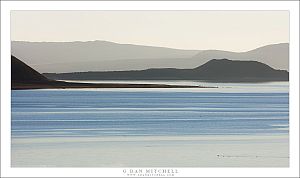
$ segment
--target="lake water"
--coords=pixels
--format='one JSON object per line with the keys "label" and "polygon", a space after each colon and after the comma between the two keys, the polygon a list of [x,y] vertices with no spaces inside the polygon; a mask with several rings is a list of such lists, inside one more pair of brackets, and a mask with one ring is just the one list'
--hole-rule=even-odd
{"label": "lake water", "polygon": [[[276,134],[289,134],[289,103],[288,82],[257,83],[253,84],[211,83],[180,81],[173,82],[163,81],[138,81],[139,83],[189,84],[193,85],[216,86],[220,88],[203,89],[199,88],[171,89],[72,89],[24,90],[12,91],[12,118],[11,123],[12,138],[35,137],[83,137],[106,136],[164,136],[221,135],[245,135]],[[120,83],[137,83],[137,81],[120,81]]]}

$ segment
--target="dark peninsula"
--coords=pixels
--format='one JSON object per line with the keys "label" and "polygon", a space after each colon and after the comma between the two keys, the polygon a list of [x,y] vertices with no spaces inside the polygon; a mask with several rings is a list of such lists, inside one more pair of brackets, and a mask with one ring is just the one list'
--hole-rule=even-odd
{"label": "dark peninsula", "polygon": [[174,85],[151,84],[133,84],[105,83],[100,84],[92,83],[79,83],[71,82],[57,81],[53,79],[49,79],[32,68],[20,60],[13,56],[11,56],[11,86],[12,90],[31,89],[53,89],[76,88],[206,88],[208,87],[196,86]]}

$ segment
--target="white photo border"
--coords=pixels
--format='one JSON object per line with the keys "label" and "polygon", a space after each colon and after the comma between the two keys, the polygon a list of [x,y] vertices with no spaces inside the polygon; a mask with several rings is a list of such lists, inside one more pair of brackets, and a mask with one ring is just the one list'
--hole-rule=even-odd
{"label": "white photo border", "polygon": [[11,56],[10,41],[10,11],[13,10],[238,10],[242,11],[247,10],[282,10],[290,12],[290,59],[289,63],[290,81],[289,105],[290,121],[290,168],[172,168],[178,170],[178,173],[173,176],[178,177],[241,177],[245,176],[250,177],[295,177],[299,176],[299,2],[297,1],[1,1],[1,176],[6,177],[126,177],[122,170],[130,168],[11,168],[11,132],[10,128],[11,108],[11,101],[10,60]]}

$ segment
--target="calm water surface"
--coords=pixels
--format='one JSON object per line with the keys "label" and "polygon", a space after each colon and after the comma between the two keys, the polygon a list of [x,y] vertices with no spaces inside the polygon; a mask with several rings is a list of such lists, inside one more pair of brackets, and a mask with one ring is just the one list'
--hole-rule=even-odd
{"label": "calm water surface", "polygon": [[[211,86],[219,86],[215,89],[172,89],[72,89],[34,90],[12,91],[12,137],[36,137],[105,136],[156,135],[223,135],[256,134],[287,134],[289,125],[289,105],[288,82],[283,82],[248,84],[218,83],[205,83],[181,81],[165,83],[170,84],[189,84]],[[152,83],[158,83],[162,81]]]}

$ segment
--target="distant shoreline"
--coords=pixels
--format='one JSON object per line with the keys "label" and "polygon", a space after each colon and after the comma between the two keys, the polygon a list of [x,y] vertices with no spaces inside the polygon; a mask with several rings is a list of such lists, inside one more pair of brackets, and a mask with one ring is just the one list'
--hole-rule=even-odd
{"label": "distant shoreline", "polygon": [[58,81],[75,82],[82,83],[86,83],[86,81],[91,82],[95,81],[100,81],[104,82],[111,81],[121,82],[126,81],[124,82],[131,81],[135,82],[138,81],[143,81],[141,82],[148,81],[150,82],[155,81],[171,81],[175,82],[180,81],[192,81],[206,83],[260,83],[279,82],[289,82],[289,80],[271,79],[253,79],[250,78],[246,79],[237,79],[221,80],[213,79],[215,80],[196,79],[131,79],[133,80],[129,79],[54,79]]}
{"label": "distant shoreline", "polygon": [[216,87],[194,86],[186,85],[176,85],[156,84],[141,84],[111,83],[78,83],[72,82],[54,81],[51,81],[47,82],[26,83],[18,82],[12,82],[12,90],[16,90],[37,89],[58,89],[85,88],[218,88]]}

